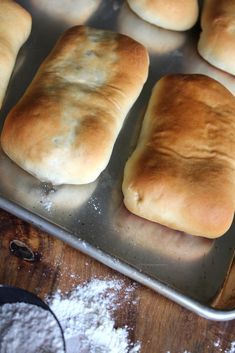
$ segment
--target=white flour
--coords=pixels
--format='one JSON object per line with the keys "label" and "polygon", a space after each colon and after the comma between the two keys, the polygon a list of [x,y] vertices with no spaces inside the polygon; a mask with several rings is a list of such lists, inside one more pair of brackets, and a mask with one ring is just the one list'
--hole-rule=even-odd
{"label": "white flour", "polygon": [[230,349],[225,352],[226,353],[235,353],[235,341],[231,342],[230,346],[231,345]]}
{"label": "white flour", "polygon": [[[72,292],[64,296],[59,292],[55,293],[52,297],[47,300],[51,308],[59,319],[63,329],[67,348],[67,353],[140,353],[141,348],[139,342],[131,344],[128,337],[130,328],[126,326],[121,328],[116,328],[113,315],[121,304],[120,297],[120,291],[123,302],[130,302],[132,292],[134,287],[125,287],[123,281],[119,280],[104,280],[94,279],[89,282],[74,288]],[[63,348],[60,338],[60,332],[58,327],[47,312],[38,307],[22,303],[15,304],[6,304],[0,307],[0,353],[63,353]],[[221,349],[222,341],[218,338],[216,341],[211,343],[211,347],[208,346],[208,351],[216,349],[217,353],[235,353],[235,341],[231,342],[226,349]],[[183,349],[180,353],[190,353],[190,351]],[[171,353],[169,349],[166,353]],[[135,304],[132,300],[131,304]]]}
{"label": "white flour", "polygon": [[63,344],[61,337],[61,332],[57,323],[51,313],[37,306],[24,303],[14,303],[10,304],[5,304],[0,307],[0,353],[11,353],[15,352],[20,353],[64,353]]}
{"label": "white flour", "polygon": [[235,341],[234,341],[230,343],[230,347],[225,350],[224,353],[235,353]]}
{"label": "white flour", "polygon": [[[104,280],[94,279],[82,285],[74,288],[72,292],[64,296],[59,292],[55,293],[52,297],[47,299],[48,304],[59,320],[64,332],[67,353],[140,353],[140,343],[132,344],[129,339],[129,332],[128,327],[116,328],[113,316],[118,307],[124,302],[129,302],[131,298],[131,293],[135,287],[124,287],[124,281],[118,280]],[[63,353],[63,346],[60,340],[60,332],[58,327],[48,312],[36,306],[23,303],[18,303],[14,304],[6,304],[0,307],[0,353]]]}
{"label": "white flour", "polygon": [[[61,293],[55,294],[48,302],[51,308],[59,320],[63,328],[66,342],[67,353],[136,353],[140,352],[140,343],[134,345],[130,344],[128,337],[128,328],[115,328],[115,323],[112,317],[112,313],[117,309],[120,304],[118,301],[118,292],[123,290],[123,282],[119,280],[105,280],[93,279],[92,281],[85,284],[74,289],[67,298],[62,297]],[[132,288],[127,288],[125,291],[125,300],[129,299]]]}

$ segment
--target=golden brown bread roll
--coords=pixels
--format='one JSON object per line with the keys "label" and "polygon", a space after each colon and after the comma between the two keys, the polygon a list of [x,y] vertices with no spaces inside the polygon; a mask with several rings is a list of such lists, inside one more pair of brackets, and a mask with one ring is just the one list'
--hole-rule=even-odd
{"label": "golden brown bread roll", "polygon": [[127,113],[137,98],[147,77],[149,60],[146,49],[139,43],[126,36],[112,32],[81,26],[77,26],[70,29],[62,36],[49,56],[42,64],[33,81],[22,98],[9,114],[5,122],[1,137],[2,148],[7,155],[21,167],[41,180],[50,182],[54,184],[84,184],[94,181],[106,166],[110,158],[114,144]]}
{"label": "golden brown bread roll", "polygon": [[21,47],[25,42],[30,34],[31,28],[31,15],[22,7],[18,4],[13,1],[9,0],[1,0],[0,5],[0,78],[0,108],[1,108],[5,95],[7,88],[15,63],[18,52]]}
{"label": "golden brown bread roll", "polygon": [[136,149],[125,166],[123,186],[124,202],[127,208],[134,214],[159,223],[174,229],[183,231],[190,234],[212,238],[218,237],[225,233],[232,223],[235,204],[235,100],[232,94],[218,82],[204,75],[169,75],[161,79],[154,88],[149,103]]}
{"label": "golden brown bread roll", "polygon": [[235,76],[235,4],[235,0],[205,0],[202,11],[201,22],[201,26],[202,30],[198,44],[198,51],[203,58],[211,64]]}
{"label": "golden brown bread roll", "polygon": [[144,45],[151,53],[157,53],[163,55],[180,47],[183,45],[186,39],[186,32],[173,31],[167,30],[151,24],[145,21],[135,14],[129,7],[126,3],[124,3],[120,10],[117,23],[119,32],[127,35]]}
{"label": "golden brown bread roll", "polygon": [[[195,40],[191,37],[189,41],[182,50],[182,54],[184,58],[188,58],[183,63],[183,72],[189,74],[203,74],[208,76],[214,79],[219,82],[225,87],[235,96],[235,76],[232,75],[213,66],[206,61],[202,57],[195,48]],[[192,35],[193,37],[193,32]]]}
{"label": "golden brown bread roll", "polygon": [[182,31],[187,30],[194,26],[198,18],[199,9],[198,6],[198,0],[154,0],[127,0],[130,7],[135,13],[146,21],[163,28],[171,30]]}

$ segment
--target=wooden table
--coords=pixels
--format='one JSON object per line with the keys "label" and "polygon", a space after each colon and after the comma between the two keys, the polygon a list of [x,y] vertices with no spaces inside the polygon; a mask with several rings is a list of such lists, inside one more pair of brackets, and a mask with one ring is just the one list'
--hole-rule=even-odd
{"label": "wooden table", "polygon": [[[17,286],[31,291],[43,299],[46,295],[51,294],[58,289],[69,291],[75,285],[88,280],[95,276],[99,278],[112,277],[123,279],[126,285],[133,285],[133,281],[114,271],[69,246],[63,242],[41,231],[4,211],[0,210],[0,283]],[[231,342],[235,341],[235,320],[226,322],[215,322],[204,319],[185,309],[145,287],[138,284],[132,294],[133,300],[120,307],[115,318],[117,326],[127,326],[131,328],[130,337],[134,342],[138,340],[142,343],[141,353],[207,353],[235,352],[231,350]],[[37,261],[32,262],[25,261],[9,252],[9,243],[16,239],[22,241],[39,254]]]}

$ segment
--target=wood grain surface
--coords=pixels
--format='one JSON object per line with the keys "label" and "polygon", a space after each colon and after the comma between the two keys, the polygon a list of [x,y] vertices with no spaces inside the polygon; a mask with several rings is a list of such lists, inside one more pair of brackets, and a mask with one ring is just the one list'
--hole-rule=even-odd
{"label": "wood grain surface", "polygon": [[[103,265],[69,246],[63,242],[41,231],[0,209],[0,283],[20,287],[31,291],[43,299],[57,290],[69,291],[76,285],[94,278],[118,278],[123,280],[126,286],[134,286],[131,300],[120,305],[115,315],[116,327],[122,327],[126,325],[130,328],[130,339],[135,342],[139,340],[142,346],[141,353],[228,353],[235,352],[235,347],[232,350],[232,342],[235,346],[235,320],[226,322],[215,322],[204,319],[152,291]],[[10,252],[9,245],[12,240],[22,241],[36,253],[36,261],[32,262],[26,261]]]}

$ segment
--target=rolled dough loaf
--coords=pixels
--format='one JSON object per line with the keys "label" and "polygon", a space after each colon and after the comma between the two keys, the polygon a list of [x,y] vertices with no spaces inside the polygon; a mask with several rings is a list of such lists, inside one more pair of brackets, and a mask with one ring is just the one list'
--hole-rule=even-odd
{"label": "rolled dough loaf", "polygon": [[218,82],[204,75],[176,75],[164,76],[154,87],[143,124],[137,147],[125,166],[123,186],[124,202],[127,208],[136,215],[186,233],[211,238],[219,237],[227,231],[233,220],[235,205],[235,100],[232,94]]}
{"label": "rolled dough loaf", "polygon": [[108,31],[81,26],[76,26],[66,31],[57,43],[54,49],[39,69],[34,79],[22,98],[9,114],[4,125],[1,137],[2,148],[7,155],[21,167],[41,180],[50,182],[54,184],[85,184],[95,180],[108,164],[114,144],[128,112],[140,93],[147,78],[149,58],[146,49],[140,44],[127,36]]}

